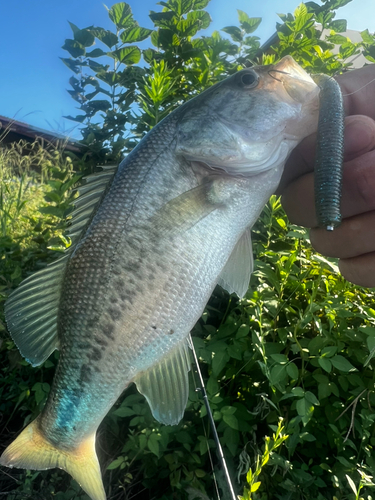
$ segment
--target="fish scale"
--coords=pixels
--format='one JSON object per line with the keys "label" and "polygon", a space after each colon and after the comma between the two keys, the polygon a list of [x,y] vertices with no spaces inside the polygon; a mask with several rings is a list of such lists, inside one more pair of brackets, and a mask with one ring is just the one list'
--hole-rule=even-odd
{"label": "fish scale", "polygon": [[[95,449],[95,434],[101,421],[126,387],[133,381],[147,400],[154,417],[164,424],[175,425],[182,419],[188,396],[188,372],[190,368],[188,336],[218,282],[229,291],[243,296],[248,288],[252,265],[250,229],[279,182],[287,156],[296,144],[315,129],[317,121],[318,86],[288,55],[276,65],[245,69],[214,86],[176,110],[155,127],[123,161],[114,173],[109,169],[86,180],[71,221],[72,246],[63,258],[27,279],[8,299],[5,309],[10,332],[21,353],[34,365],[40,364],[56,349],[60,349],[60,358],[49,397],[41,413],[3,453],[0,463],[10,466],[43,469],[59,467],[69,472],[93,500],[105,500],[105,494]],[[278,71],[278,79],[273,78],[271,71]],[[49,324],[45,334],[42,327]]]}

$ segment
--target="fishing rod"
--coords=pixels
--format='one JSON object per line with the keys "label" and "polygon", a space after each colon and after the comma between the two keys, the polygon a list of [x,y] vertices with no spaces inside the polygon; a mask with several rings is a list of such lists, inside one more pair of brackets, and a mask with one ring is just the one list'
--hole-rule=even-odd
{"label": "fishing rod", "polygon": [[212,412],[210,407],[206,390],[202,374],[200,368],[198,359],[191,336],[190,334],[190,342],[192,350],[197,373],[199,378],[200,383],[200,387],[197,388],[197,391],[201,392],[204,403],[206,408],[210,423],[215,443],[216,443],[218,456],[224,473],[226,482],[231,496],[231,500],[237,500],[227,466],[224,454],[222,449],[217,431]]}

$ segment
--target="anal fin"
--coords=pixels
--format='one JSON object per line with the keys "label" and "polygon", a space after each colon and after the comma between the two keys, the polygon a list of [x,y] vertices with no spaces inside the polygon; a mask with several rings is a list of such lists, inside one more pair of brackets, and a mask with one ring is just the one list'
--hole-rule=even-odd
{"label": "anal fin", "polygon": [[185,339],[174,348],[159,362],[146,371],[136,376],[134,380],[139,392],[144,395],[150,406],[154,418],[160,422],[167,425],[177,425],[182,418],[186,407],[189,390],[189,386],[188,373],[190,369],[190,361],[188,341]]}

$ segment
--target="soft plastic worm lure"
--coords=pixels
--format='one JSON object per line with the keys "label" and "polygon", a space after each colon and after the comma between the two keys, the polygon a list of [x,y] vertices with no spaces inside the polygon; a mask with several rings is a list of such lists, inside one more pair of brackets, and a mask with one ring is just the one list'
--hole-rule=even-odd
{"label": "soft plastic worm lure", "polygon": [[344,112],[342,95],[339,85],[333,78],[323,74],[313,76],[314,81],[320,86],[320,104],[315,166],[315,204],[317,217],[319,225],[331,231],[341,223],[341,212],[340,208],[342,185],[344,144]]}

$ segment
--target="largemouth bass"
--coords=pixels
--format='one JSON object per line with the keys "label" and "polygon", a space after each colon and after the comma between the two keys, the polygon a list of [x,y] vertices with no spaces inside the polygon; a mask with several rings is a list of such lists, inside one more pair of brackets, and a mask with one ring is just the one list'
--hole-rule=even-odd
{"label": "largemouth bass", "polygon": [[245,69],[217,84],[177,109],[151,130],[114,172],[106,170],[89,178],[78,199],[71,226],[72,245],[64,257],[24,281],[6,302],[6,318],[10,333],[23,356],[34,366],[43,363],[55,349],[60,349],[60,359],[48,400],[42,412],[3,453],[0,463],[7,466],[34,469],[62,468],[74,477],[93,500],[105,500],[105,495],[95,448],[95,433],[103,418],[126,387],[133,381],[146,398],[156,419],[170,425],[178,423],[183,415],[188,395],[189,347],[187,338],[217,283],[242,297],[248,288],[252,262],[250,230],[270,196],[277,188],[289,152],[317,127],[319,87],[288,55],[277,64]]}

